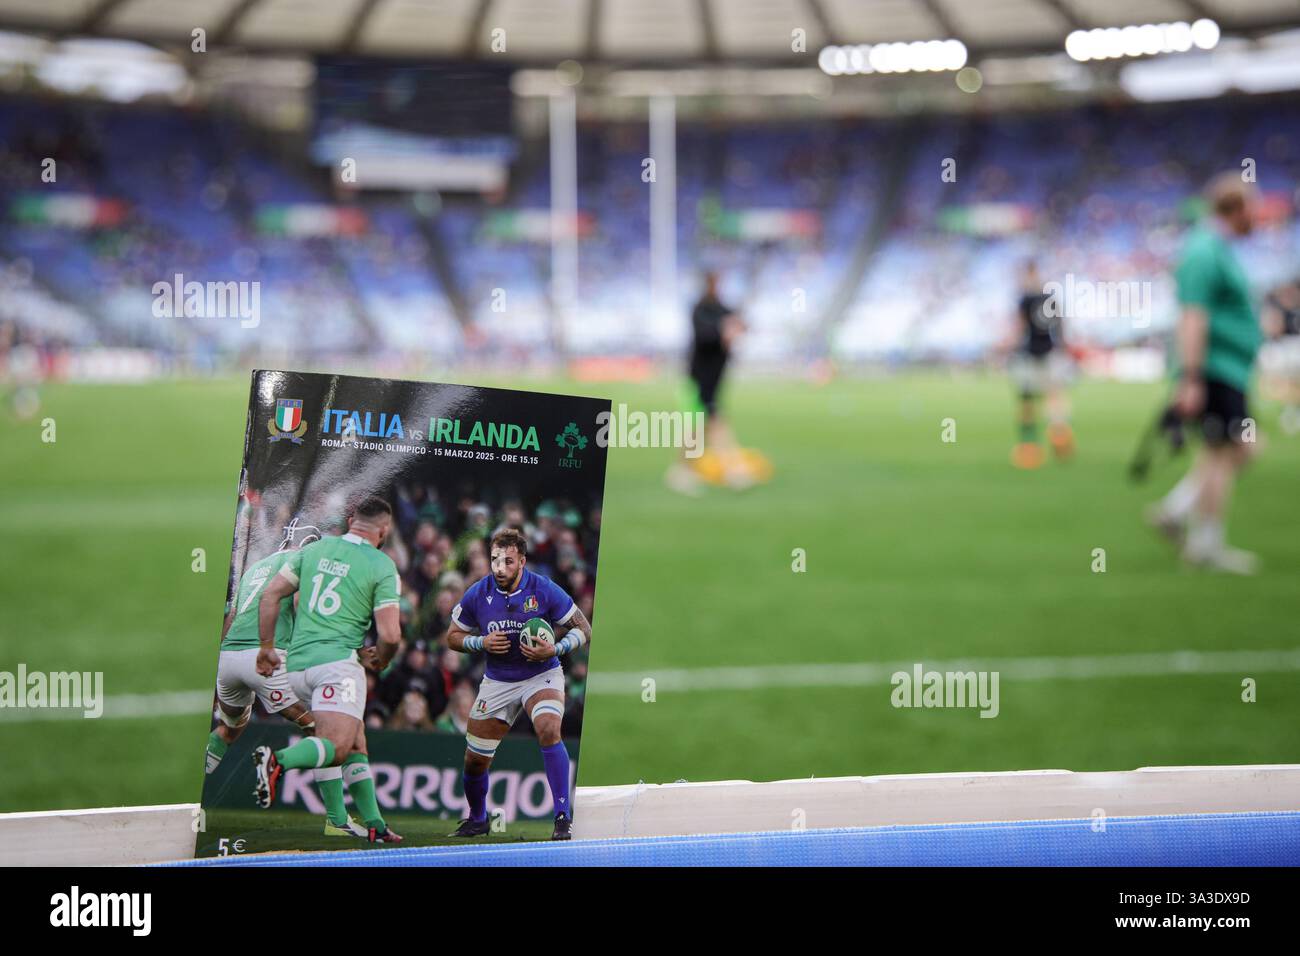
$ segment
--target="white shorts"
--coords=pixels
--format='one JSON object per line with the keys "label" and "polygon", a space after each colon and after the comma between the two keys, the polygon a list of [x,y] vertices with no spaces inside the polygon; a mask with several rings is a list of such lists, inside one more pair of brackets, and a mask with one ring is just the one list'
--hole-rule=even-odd
{"label": "white shorts", "polygon": [[1288,382],[1300,381],[1300,336],[1289,336],[1263,344],[1258,357],[1261,370],[1264,375]]}
{"label": "white shorts", "polygon": [[562,667],[549,669],[530,678],[514,682],[500,681],[484,676],[470,714],[471,719],[499,719],[513,726],[528,699],[540,691],[548,689],[559,691],[563,700],[565,685]]}
{"label": "white shorts", "polygon": [[300,671],[290,671],[288,675],[291,687],[300,698],[308,702],[312,712],[323,711],[344,713],[363,721],[366,704],[367,685],[365,673],[354,652],[349,658],[310,667]]}
{"label": "white shorts", "polygon": [[256,659],[259,652],[258,647],[240,650],[224,650],[220,652],[217,679],[217,695],[220,702],[235,710],[242,710],[251,704],[255,694],[268,713],[276,713],[298,702],[299,698],[290,685],[285,667],[286,652],[282,649],[276,649],[281,662],[271,677],[264,677],[256,671]]}
{"label": "white shorts", "polygon": [[1058,350],[1054,350],[1045,355],[1035,356],[1020,352],[1013,356],[1009,363],[1009,374],[1021,394],[1042,395],[1051,388],[1068,384],[1071,377],[1071,364],[1069,358]]}

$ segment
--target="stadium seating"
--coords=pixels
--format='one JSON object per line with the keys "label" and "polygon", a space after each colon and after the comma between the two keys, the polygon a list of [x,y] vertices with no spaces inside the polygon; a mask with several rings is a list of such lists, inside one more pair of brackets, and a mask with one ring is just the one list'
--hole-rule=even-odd
{"label": "stadium seating", "polygon": [[[743,309],[752,327],[744,347],[751,360],[832,355],[848,362],[977,361],[999,340],[1016,293],[1016,265],[1032,254],[1048,276],[1069,268],[1078,279],[1150,281],[1153,301],[1151,329],[1106,317],[1078,316],[1071,339],[1102,347],[1137,341],[1167,326],[1174,312],[1166,271],[1198,184],[1216,170],[1255,157],[1260,186],[1289,206],[1300,177],[1300,107],[1258,98],[1246,102],[1115,108],[1104,106],[980,118],[946,117],[809,124],[678,125],[677,237],[681,309],[653,309],[650,293],[649,193],[640,173],[649,148],[645,123],[579,125],[579,209],[587,225],[579,245],[579,312],[561,329],[550,288],[547,236],[490,225],[550,208],[546,146],[521,151],[509,195],[488,200],[453,197],[431,204],[409,196],[339,198],[322,173],[237,120],[200,111],[71,102],[0,101],[0,191],[7,213],[0,255],[30,280],[23,301],[48,303],[7,310],[30,334],[63,342],[142,346],[181,356],[295,350],[299,354],[420,354],[448,361],[480,346],[517,363],[548,359],[561,345],[569,354],[673,355],[686,341],[685,311],[702,267],[724,271],[724,294]],[[255,333],[229,320],[158,317],[151,308],[151,284],[178,274],[201,281],[260,280],[262,320]],[[266,211],[294,205],[361,210],[364,228],[323,234],[266,229]],[[1259,282],[1284,279],[1298,260],[1300,228],[1292,222],[1253,239]],[[811,215],[812,229],[781,234],[746,231],[745,214],[776,212]],[[69,223],[40,203],[52,195],[88,200],[87,219]],[[981,228],[980,209],[1018,217],[1011,227]],[[956,160],[956,179],[935,190],[945,158]],[[57,181],[42,183],[40,160],[58,159]]]}

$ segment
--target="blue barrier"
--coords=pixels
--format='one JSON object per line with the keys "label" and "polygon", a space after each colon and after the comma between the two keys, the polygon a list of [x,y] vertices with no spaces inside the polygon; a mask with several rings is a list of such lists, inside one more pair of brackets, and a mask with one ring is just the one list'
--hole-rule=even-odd
{"label": "blue barrier", "polygon": [[1066,820],[783,831],[662,838],[627,838],[555,843],[551,842],[254,855],[185,861],[170,866],[859,866],[1300,866],[1300,811],[1124,817]]}

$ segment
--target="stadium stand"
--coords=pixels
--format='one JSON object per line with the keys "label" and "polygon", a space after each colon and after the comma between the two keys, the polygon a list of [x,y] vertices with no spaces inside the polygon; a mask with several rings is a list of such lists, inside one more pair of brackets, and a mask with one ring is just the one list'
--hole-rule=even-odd
{"label": "stadium stand", "polygon": [[[1285,197],[1300,180],[1300,111],[1292,102],[1255,97],[1244,102],[1109,109],[1103,106],[976,118],[680,126],[677,220],[679,260],[721,267],[743,289],[754,333],[745,348],[756,359],[827,353],[848,361],[978,360],[1000,337],[1018,260],[1033,250],[1049,273],[1066,262],[1080,278],[1153,280],[1152,329],[1162,330],[1172,318],[1172,292],[1164,276],[1197,186],[1221,162],[1190,147],[1206,140],[1225,144],[1223,155],[1268,155],[1262,190]],[[147,276],[257,275],[264,287],[258,349],[398,354],[416,347],[446,359],[508,334],[522,361],[560,349],[550,292],[548,248],[528,229],[549,207],[549,166],[544,160],[519,169],[511,194],[494,201],[456,197],[430,211],[411,196],[338,198],[318,170],[290,162],[266,146],[260,130],[228,117],[156,107],[129,107],[62,101],[0,103],[0,187],[9,219],[0,250],[65,317],[43,321],[42,335],[60,341],[159,345],[174,353],[218,354],[240,347],[237,325],[159,319],[149,311]],[[579,353],[663,355],[679,352],[685,327],[648,307],[648,205],[636,171],[647,147],[643,125],[585,124],[579,129],[582,233],[579,258],[584,334],[562,347]],[[1300,226],[1294,221],[1255,240],[1261,282],[1281,282],[1300,250]],[[1152,333],[1121,319],[1080,315],[1072,326],[1072,341],[1106,347],[1142,340]],[[62,157],[56,196],[85,208],[63,211],[33,180],[37,156]],[[953,157],[960,172],[948,191],[932,188],[941,162]],[[169,146],[142,158],[132,145],[147,135]],[[493,294],[509,285],[509,311],[496,307]],[[104,293],[88,299],[86,274]],[[767,232],[774,214],[785,218],[775,232]]]}

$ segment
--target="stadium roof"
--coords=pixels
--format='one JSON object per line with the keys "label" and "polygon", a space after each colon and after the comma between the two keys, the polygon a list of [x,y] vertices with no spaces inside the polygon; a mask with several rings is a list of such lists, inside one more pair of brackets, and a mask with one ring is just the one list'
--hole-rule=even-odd
{"label": "stadium roof", "polygon": [[[208,45],[280,52],[337,52],[396,57],[501,59],[523,62],[572,58],[609,61],[792,62],[791,30],[803,28],[809,52],[826,45],[956,38],[976,53],[1058,52],[1071,30],[1212,18],[1228,33],[1253,35],[1300,23],[1298,0],[874,0],[451,0],[0,0],[0,29],[45,33],[53,37],[104,36],[189,45],[193,29],[204,28]],[[493,33],[504,29],[505,52],[492,51]]]}

